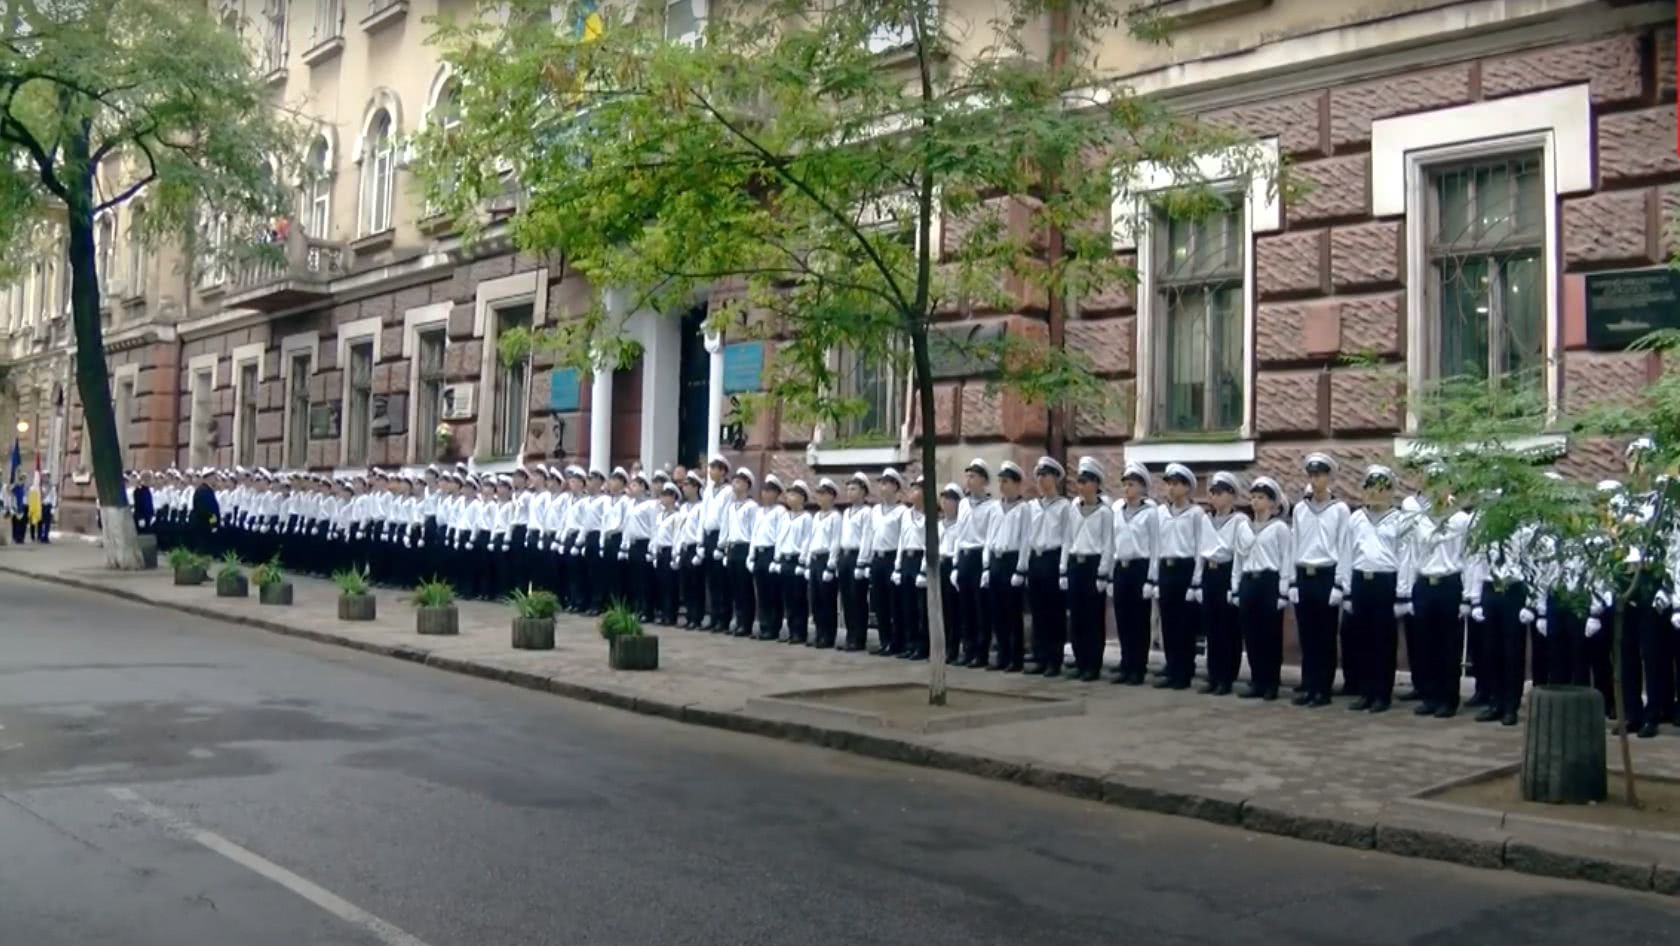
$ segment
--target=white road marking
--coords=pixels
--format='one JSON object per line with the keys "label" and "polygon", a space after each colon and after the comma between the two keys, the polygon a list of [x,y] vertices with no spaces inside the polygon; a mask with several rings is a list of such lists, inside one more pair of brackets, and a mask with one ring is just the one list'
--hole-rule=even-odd
{"label": "white road marking", "polygon": [[425,942],[390,923],[364,910],[310,881],[213,832],[199,827],[169,810],[146,800],[129,788],[108,788],[109,794],[154,822],[276,883],[342,920],[366,931],[388,946],[428,946]]}

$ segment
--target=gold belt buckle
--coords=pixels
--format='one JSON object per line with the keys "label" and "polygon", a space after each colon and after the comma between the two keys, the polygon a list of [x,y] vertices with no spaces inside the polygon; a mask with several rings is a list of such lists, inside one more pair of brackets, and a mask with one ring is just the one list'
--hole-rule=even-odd
{"label": "gold belt buckle", "polygon": [[1368,581],[1373,580],[1375,576],[1375,572],[1368,570],[1360,572],[1363,578]]}
{"label": "gold belt buckle", "polygon": [[1313,565],[1306,565],[1304,568],[1304,572],[1306,576],[1311,577],[1315,576],[1318,572],[1318,567]]}
{"label": "gold belt buckle", "polygon": [[1435,586],[1440,584],[1442,580],[1442,576],[1435,576],[1426,576],[1428,584],[1432,586]]}

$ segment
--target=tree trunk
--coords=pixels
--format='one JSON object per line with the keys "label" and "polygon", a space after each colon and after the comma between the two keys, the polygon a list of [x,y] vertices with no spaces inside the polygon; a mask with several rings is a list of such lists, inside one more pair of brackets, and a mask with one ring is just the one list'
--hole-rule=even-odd
{"label": "tree trunk", "polygon": [[[1626,595],[1620,595],[1617,599],[1612,621],[1611,636],[1613,695],[1616,705],[1618,724],[1616,728],[1623,770],[1625,798],[1628,807],[1636,809],[1640,807],[1636,787],[1636,778],[1633,765],[1624,691],[1625,683],[1620,669]],[[1627,594],[1633,594],[1637,589],[1639,580],[1636,576]]]}
{"label": "tree trunk", "polygon": [[94,200],[87,134],[83,131],[69,134],[65,141],[68,245],[67,261],[71,274],[71,297],[77,388],[85,419],[92,456],[91,463],[101,517],[101,531],[107,568],[136,571],[145,567],[136,527],[125,493],[121,452],[117,435],[99,315],[100,298],[93,227]]}
{"label": "tree trunk", "polygon": [[1604,728],[1605,711],[1602,696],[1593,687],[1543,685],[1530,689],[1520,779],[1521,794],[1525,801],[1555,804],[1583,804],[1603,801],[1608,793]]}
{"label": "tree trunk", "polygon": [[[928,569],[929,683],[929,705],[939,706],[946,705],[946,655],[944,633],[943,599],[945,583],[939,579],[939,490],[936,461],[936,416],[933,394],[931,361],[926,323],[918,321],[911,330],[913,368],[919,415],[919,446],[923,492],[921,499],[924,513],[924,558]],[[906,576],[904,580],[913,580],[914,576]]]}

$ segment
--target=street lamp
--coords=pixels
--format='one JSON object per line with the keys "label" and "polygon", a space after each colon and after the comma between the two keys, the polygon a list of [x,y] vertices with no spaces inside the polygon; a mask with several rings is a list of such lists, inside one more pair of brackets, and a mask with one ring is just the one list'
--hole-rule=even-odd
{"label": "street lamp", "polygon": [[16,430],[19,435],[27,434],[30,428],[30,423],[26,420],[19,420],[16,425]]}

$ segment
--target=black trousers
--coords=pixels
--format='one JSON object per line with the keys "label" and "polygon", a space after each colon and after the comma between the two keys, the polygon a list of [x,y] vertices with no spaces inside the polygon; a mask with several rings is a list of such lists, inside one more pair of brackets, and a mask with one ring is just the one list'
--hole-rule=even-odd
{"label": "black trousers", "polygon": [[1019,563],[1018,553],[1009,552],[993,555],[990,562],[989,593],[989,610],[997,639],[998,656],[995,665],[1006,669],[1021,670],[1024,662],[1023,589],[1013,584]]}
{"label": "black trousers", "polygon": [[838,622],[837,610],[838,596],[837,575],[829,575],[829,552],[812,553],[807,573],[808,591],[814,637],[812,641],[817,647],[832,647],[836,641]]}
{"label": "black trousers", "polygon": [[872,557],[870,564],[870,593],[872,610],[875,616],[879,645],[879,654],[896,654],[901,650],[902,642],[897,631],[893,589],[891,578],[894,562],[894,552],[877,552]]}
{"label": "black trousers", "polygon": [[1201,613],[1203,637],[1206,641],[1208,681],[1217,687],[1235,684],[1242,662],[1243,641],[1237,608],[1230,604],[1228,596],[1232,590],[1233,563],[1205,561],[1203,568]]}
{"label": "black trousers", "polygon": [[655,610],[655,600],[652,592],[654,576],[648,553],[650,539],[639,538],[632,541],[629,546],[629,560],[625,563],[629,581],[630,596],[639,615],[650,620]]}
{"label": "black trousers", "polygon": [[626,578],[627,574],[626,561],[620,560],[620,555],[624,550],[622,532],[608,532],[601,537],[601,551],[598,559],[599,567],[597,583],[606,597],[606,604],[629,604]]}
{"label": "black trousers", "polygon": [[[1520,621],[1520,613],[1527,600],[1526,586],[1521,581],[1501,584],[1493,582],[1482,598],[1486,634],[1484,649],[1488,664],[1487,691],[1492,706],[1504,713],[1519,712],[1526,676],[1526,646],[1528,630]],[[1478,673],[1478,683],[1484,678]]]}
{"label": "black trousers", "polygon": [[985,591],[980,585],[983,561],[982,550],[977,548],[959,550],[957,554],[957,605],[961,614],[965,637],[965,662],[983,664],[989,660],[992,624],[984,602]]}
{"label": "black trousers", "polygon": [[49,544],[54,514],[54,506],[50,504],[42,504],[42,517],[38,527],[38,541],[43,544]]}
{"label": "black trousers", "polygon": [[861,650],[866,646],[868,631],[868,581],[856,578],[859,555],[859,549],[844,549],[840,551],[838,565],[839,603],[846,630],[845,644],[848,650]]}
{"label": "black trousers", "polygon": [[687,545],[680,548],[680,581],[684,592],[685,622],[686,626],[692,629],[700,626],[705,610],[705,584],[704,557],[701,564],[695,564],[694,559],[700,552],[700,547],[696,545]]}
{"label": "black trousers", "polygon": [[528,547],[535,537],[525,524],[511,526],[507,539],[509,550],[504,559],[505,564],[504,591],[525,590],[532,584],[531,567],[534,560],[534,550]]}
{"label": "black trousers", "polygon": [[800,575],[798,556],[786,555],[779,559],[784,611],[788,630],[788,643],[804,643],[808,636],[808,625],[809,603],[807,583],[805,577]]}
{"label": "black trousers", "polygon": [[941,610],[942,626],[939,630],[945,640],[945,653],[947,663],[955,663],[959,659],[961,643],[963,639],[960,622],[950,584],[951,578],[955,571],[955,563],[953,559],[942,556],[937,569],[937,580],[940,584],[937,592],[930,590],[930,594],[936,593],[942,595],[944,606]]}
{"label": "black trousers", "polygon": [[669,546],[658,549],[654,564],[655,573],[652,579],[651,586],[657,605],[657,615],[660,622],[666,625],[674,625],[677,619],[678,591],[679,582],[677,572],[672,570],[673,558],[673,549]]}
{"label": "black trousers", "polygon": [[1176,686],[1188,685],[1195,674],[1195,639],[1200,624],[1194,605],[1186,600],[1186,592],[1191,588],[1195,561],[1189,558],[1164,558],[1159,560],[1158,583],[1160,598],[1162,638],[1166,661],[1165,677]]}
{"label": "black trousers", "polygon": [[1655,579],[1644,579],[1624,609],[1619,660],[1623,686],[1623,717],[1629,727],[1638,728],[1649,722],[1662,722],[1671,712],[1672,675],[1671,640],[1676,634],[1667,615],[1653,606],[1652,598],[1657,588]]}
{"label": "black trousers", "polygon": [[1555,591],[1547,595],[1544,614],[1547,624],[1544,647],[1545,659],[1544,664],[1538,659],[1539,651],[1535,652],[1532,670],[1535,685],[1565,685],[1592,686],[1592,662],[1589,649],[1590,639],[1585,636],[1586,612],[1576,613]]}
{"label": "black trousers", "polygon": [[703,533],[703,560],[702,571],[710,606],[707,612],[718,629],[727,628],[730,619],[732,604],[726,565],[718,556],[720,533],[714,530]]}
{"label": "black trousers", "polygon": [[1278,606],[1280,585],[1278,572],[1268,571],[1246,573],[1239,578],[1237,611],[1248,656],[1251,686],[1263,691],[1274,691],[1279,687],[1282,659],[1282,611]]}
{"label": "black trousers", "polygon": [[1294,606],[1302,658],[1302,691],[1312,694],[1328,696],[1333,688],[1336,665],[1338,608],[1329,604],[1329,596],[1335,585],[1334,566],[1297,566],[1294,586],[1298,603]]}
{"label": "black trousers", "polygon": [[[1479,621],[1473,618],[1467,619],[1466,631],[1468,640],[1467,653],[1469,661],[1469,671],[1474,680],[1473,693],[1484,701],[1490,700],[1490,685],[1495,678],[1491,657],[1488,652],[1489,629],[1484,607],[1484,619]],[[1477,601],[1484,601],[1493,594],[1494,583],[1490,581],[1484,581],[1476,592],[1479,596]]]}
{"label": "black trousers", "polygon": [[1101,564],[1101,555],[1070,556],[1067,575],[1068,585],[1067,594],[1070,628],[1073,639],[1076,668],[1082,675],[1093,676],[1101,673],[1105,625],[1104,596],[1096,584]]}
{"label": "black trousers", "polygon": [[1343,623],[1351,629],[1343,638],[1351,643],[1352,652],[1344,654],[1344,667],[1355,666],[1361,696],[1375,704],[1392,701],[1396,670],[1398,639],[1398,621],[1394,613],[1396,600],[1397,574],[1390,572],[1362,572],[1354,572],[1350,592],[1353,609],[1350,620]]}
{"label": "black trousers", "polygon": [[778,577],[769,571],[775,560],[774,548],[760,545],[753,550],[753,579],[755,587],[755,605],[758,637],[773,639],[779,636],[782,617]]}
{"label": "black trousers", "polygon": [[732,592],[731,625],[740,633],[748,633],[752,630],[756,616],[755,577],[747,565],[751,547],[746,541],[730,544],[727,554],[729,584]]}
{"label": "black trousers", "polygon": [[1408,656],[1415,688],[1424,703],[1455,710],[1460,702],[1460,690],[1465,638],[1465,619],[1459,615],[1464,595],[1462,577],[1456,574],[1441,576],[1417,576],[1413,588],[1414,612],[1407,624]]}
{"label": "black trousers", "polygon": [[929,636],[927,598],[930,589],[917,587],[916,582],[921,573],[925,555],[923,551],[906,549],[899,564],[901,583],[897,587],[898,611],[895,623],[900,630],[905,650],[914,658],[926,657],[929,650]]}
{"label": "black trousers", "polygon": [[602,610],[608,602],[607,597],[607,589],[604,584],[601,566],[602,556],[601,534],[597,531],[590,531],[585,534],[581,558],[580,562],[575,566],[578,573],[577,586],[581,595],[582,607],[586,610]]}
{"label": "black trousers", "polygon": [[1028,562],[1027,596],[1032,622],[1032,659],[1039,667],[1059,669],[1063,662],[1068,626],[1065,597],[1059,586],[1061,548],[1031,551]]}
{"label": "black trousers", "polygon": [[1120,653],[1119,672],[1126,675],[1141,675],[1147,672],[1150,647],[1151,602],[1143,596],[1144,587],[1148,580],[1148,558],[1137,558],[1115,562],[1113,574],[1113,606],[1116,623],[1116,636]]}

